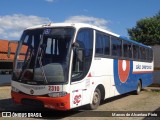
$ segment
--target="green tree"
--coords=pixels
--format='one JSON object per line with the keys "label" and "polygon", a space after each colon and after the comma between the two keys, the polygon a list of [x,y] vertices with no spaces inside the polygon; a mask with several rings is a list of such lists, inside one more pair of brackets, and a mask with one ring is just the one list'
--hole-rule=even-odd
{"label": "green tree", "polygon": [[160,45],[160,12],[159,10],[158,14],[155,15],[155,16],[142,19],[138,21],[137,20],[136,26],[130,29],[128,29],[128,33],[130,37],[130,38],[134,40],[142,43],[148,45]]}

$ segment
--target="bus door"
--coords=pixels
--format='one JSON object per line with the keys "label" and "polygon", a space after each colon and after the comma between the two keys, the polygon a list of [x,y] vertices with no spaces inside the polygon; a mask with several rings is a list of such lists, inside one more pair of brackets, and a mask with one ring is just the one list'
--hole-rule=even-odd
{"label": "bus door", "polygon": [[[86,88],[85,87],[85,80],[83,79],[84,77],[84,62],[83,53],[83,49],[79,49],[78,51],[80,52],[74,54],[72,66],[72,70],[71,85],[71,106],[72,108],[77,107],[82,105],[84,100],[83,97],[84,97],[83,94],[83,90],[84,92]],[[79,54],[80,55],[75,55],[75,54]]]}
{"label": "bus door", "polygon": [[76,83],[78,84],[72,84],[71,87],[71,102],[70,100],[71,104],[71,108],[74,108],[82,105],[83,96],[82,89],[77,86],[81,86],[83,85]]}
{"label": "bus door", "polygon": [[73,53],[73,57],[71,65],[72,66],[71,83],[71,101],[70,101],[72,106],[70,107],[76,107],[81,105],[86,104],[87,100],[88,102],[90,98],[89,95],[89,82],[90,82],[88,77],[86,77],[91,65],[92,58],[93,52],[93,30],[88,28],[82,28],[84,29],[80,29],[77,34],[76,40],[73,44],[72,47]]}
{"label": "bus door", "polygon": [[71,101],[70,100],[71,105],[71,108],[74,108],[79,106],[84,105],[87,103],[89,103],[90,99],[90,95],[92,95],[88,92],[90,92],[90,78],[86,78],[84,79],[83,79],[79,81],[75,81],[72,79],[70,91],[71,91],[70,93],[71,97],[70,95]]}

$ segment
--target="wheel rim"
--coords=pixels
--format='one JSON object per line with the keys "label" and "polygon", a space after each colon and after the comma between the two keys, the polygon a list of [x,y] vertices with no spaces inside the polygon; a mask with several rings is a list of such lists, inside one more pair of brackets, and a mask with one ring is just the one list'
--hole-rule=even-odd
{"label": "wheel rim", "polygon": [[139,82],[138,85],[137,92],[139,93],[141,90],[141,84]]}
{"label": "wheel rim", "polygon": [[98,92],[95,91],[94,94],[93,99],[92,103],[93,101],[93,105],[94,105],[98,104],[99,100],[99,96]]}

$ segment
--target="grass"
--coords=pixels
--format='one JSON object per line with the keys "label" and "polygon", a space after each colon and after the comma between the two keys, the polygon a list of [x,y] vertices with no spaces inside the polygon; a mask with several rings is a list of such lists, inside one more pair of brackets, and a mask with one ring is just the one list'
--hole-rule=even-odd
{"label": "grass", "polygon": [[152,92],[160,94],[160,89],[158,90],[156,89],[152,89]]}

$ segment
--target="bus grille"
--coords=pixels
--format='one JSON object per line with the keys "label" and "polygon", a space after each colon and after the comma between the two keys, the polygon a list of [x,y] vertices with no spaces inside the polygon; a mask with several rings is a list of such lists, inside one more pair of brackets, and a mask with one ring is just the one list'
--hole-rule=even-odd
{"label": "bus grille", "polygon": [[44,106],[43,102],[37,100],[27,99],[22,99],[21,103],[22,101],[22,104],[30,106],[38,107],[39,108],[44,108]]}

